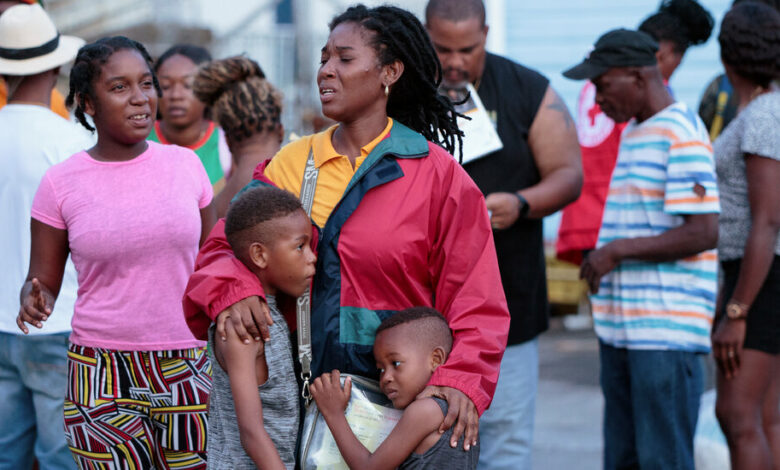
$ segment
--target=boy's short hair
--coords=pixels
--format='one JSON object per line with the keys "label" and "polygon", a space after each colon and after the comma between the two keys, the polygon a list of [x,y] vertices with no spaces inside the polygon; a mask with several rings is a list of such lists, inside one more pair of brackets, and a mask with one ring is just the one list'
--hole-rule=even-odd
{"label": "boy's short hair", "polygon": [[400,325],[415,322],[415,327],[413,333],[415,341],[426,344],[432,348],[439,346],[444,348],[447,355],[452,349],[453,338],[451,330],[446,320],[441,313],[430,307],[419,306],[405,309],[385,319],[379,326],[376,331],[377,336],[383,331]]}
{"label": "boy's short hair", "polygon": [[227,213],[225,225],[225,235],[237,258],[248,265],[248,247],[255,242],[266,244],[272,243],[278,234],[273,224],[262,224],[276,218],[283,217],[303,209],[299,199],[290,192],[271,186],[262,186],[246,190],[238,195],[235,200],[231,203]]}

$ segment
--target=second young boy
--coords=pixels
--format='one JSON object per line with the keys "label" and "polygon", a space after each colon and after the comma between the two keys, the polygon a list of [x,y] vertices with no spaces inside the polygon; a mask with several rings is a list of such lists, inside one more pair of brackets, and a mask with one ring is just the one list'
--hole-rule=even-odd
{"label": "second young boy", "polygon": [[347,378],[341,387],[339,370],[324,374],[315,380],[311,387],[311,392],[330,430],[345,461],[351,469],[403,469],[475,469],[479,455],[479,444],[470,447],[464,452],[462,439],[455,448],[450,446],[452,428],[442,434],[438,430],[448,410],[447,402],[439,398],[416,399],[426,386],[436,368],[444,364],[452,346],[452,333],[444,317],[434,309],[427,307],[414,307],[402,311],[384,320],[377,329],[374,347],[374,354],[380,373],[380,387],[396,409],[403,409],[404,413],[395,428],[374,453],[369,452],[352,432],[344,414],[350,397],[351,381]]}

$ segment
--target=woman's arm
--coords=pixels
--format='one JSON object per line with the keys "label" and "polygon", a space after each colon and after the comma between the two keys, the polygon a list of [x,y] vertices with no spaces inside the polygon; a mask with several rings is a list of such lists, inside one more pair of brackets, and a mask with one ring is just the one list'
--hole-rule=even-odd
{"label": "woman's arm", "polygon": [[751,227],[748,237],[738,279],[732,299],[737,301],[748,307],[752,305],[765,280],[772,262],[778,234],[780,230],[780,167],[780,161],[756,155],[746,155],[746,171],[748,186],[748,192],[751,214]]}
{"label": "woman's arm", "polygon": [[351,382],[348,377],[342,389],[339,371],[335,370],[318,377],[312,384],[310,390],[332,434],[342,456],[351,470],[391,470],[400,466],[423,440],[430,434],[436,431],[443,419],[441,408],[431,399],[413,401],[405,410],[400,420],[390,434],[372,454],[355,436],[346,419],[345,412],[351,392]]}
{"label": "woman's arm", "polygon": [[69,251],[68,236],[67,230],[58,229],[43,223],[35,219],[31,219],[31,249],[30,264],[26,281],[22,287],[20,294],[21,307],[17,319],[17,325],[26,335],[29,331],[23,323],[28,323],[40,328],[53,310],[54,304],[59,292]]}
{"label": "woman's arm", "polygon": [[[766,278],[773,260],[780,222],[780,161],[758,155],[748,154],[745,159],[748,193],[751,215],[751,225],[735,289],[730,299],[724,299],[725,303],[739,303],[748,311],[753,303]],[[713,346],[715,358],[728,379],[737,374],[745,333],[745,319],[732,320],[725,317],[719,324],[713,336]]]}
{"label": "woman's arm", "polygon": [[228,373],[235,409],[242,446],[259,469],[284,469],[285,467],[274,444],[263,425],[262,404],[258,391],[258,382],[265,382],[268,377],[267,365],[260,348],[264,348],[264,343],[258,342],[243,343],[233,329],[228,329],[226,341],[214,341],[216,355],[225,359],[221,362]]}
{"label": "woman's arm", "polygon": [[[445,153],[449,165],[441,181],[437,181],[431,197],[435,199],[430,219],[434,225],[429,263],[430,276],[434,290],[435,307],[445,316],[454,335],[454,346],[445,364],[436,369],[426,389],[426,395],[446,396],[449,408],[441,430],[454,425],[452,441],[456,443],[465,433],[464,448],[476,443],[478,432],[478,418],[487,408],[493,396],[508,335],[510,319],[500,276],[492,232],[483,196],[466,172]],[[439,147],[429,144],[430,153],[445,151]]]}

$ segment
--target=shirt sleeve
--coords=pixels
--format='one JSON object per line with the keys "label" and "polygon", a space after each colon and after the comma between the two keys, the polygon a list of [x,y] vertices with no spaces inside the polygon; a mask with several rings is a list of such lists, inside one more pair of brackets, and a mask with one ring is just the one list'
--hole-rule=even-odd
{"label": "shirt sleeve", "polygon": [[199,209],[202,209],[209,205],[213,197],[213,187],[206,171],[198,156],[191,150],[182,148],[187,154],[187,160],[190,164],[194,175],[198,183],[197,184],[199,197],[198,198],[198,205]]}
{"label": "shirt sleeve", "polygon": [[47,171],[41,181],[34,197],[31,212],[32,218],[48,225],[62,230],[66,230],[67,226],[62,214],[60,201],[58,199],[51,180],[50,173]]}
{"label": "shirt sleeve", "polygon": [[673,141],[670,145],[667,170],[664,199],[664,212],[672,214],[690,214],[719,213],[720,209],[717,182],[712,148],[706,136],[693,136]]}
{"label": "shirt sleeve", "polygon": [[[754,108],[745,110],[746,114],[744,124],[744,133],[741,144],[741,151],[746,154],[752,154],[776,160],[780,160],[780,110],[775,109],[771,109],[766,106],[757,106]],[[777,101],[768,101],[764,103],[756,103],[762,105],[775,103]]]}

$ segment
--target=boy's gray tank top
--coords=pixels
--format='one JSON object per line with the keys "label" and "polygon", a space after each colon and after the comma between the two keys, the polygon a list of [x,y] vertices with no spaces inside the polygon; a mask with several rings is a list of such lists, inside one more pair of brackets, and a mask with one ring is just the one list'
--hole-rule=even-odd
{"label": "boy's gray tank top", "polygon": [[[268,368],[268,380],[257,388],[262,402],[263,425],[276,447],[283,462],[288,469],[293,469],[295,464],[295,452],[300,416],[299,392],[294,370],[293,355],[289,329],[285,320],[277,308],[275,300],[272,296],[267,296],[266,300],[274,323],[269,326],[270,340],[265,343],[265,356]],[[256,469],[255,465],[242,446],[229,378],[214,356],[214,345],[215,327],[213,323],[209,329],[209,353],[212,359],[213,369],[213,384],[209,402],[209,415],[207,448],[209,469],[229,470]]]}
{"label": "boy's gray tank top", "polygon": [[[464,436],[459,440],[458,446],[454,448],[449,445],[453,430],[453,427],[446,431],[434,445],[423,454],[412,453],[398,468],[398,470],[439,470],[443,469],[476,470],[479,457],[479,442],[475,445],[470,447],[470,451],[463,451],[463,446]],[[448,403],[444,400],[437,397],[432,397],[436,402],[442,411],[443,416],[446,416],[448,409]]]}

